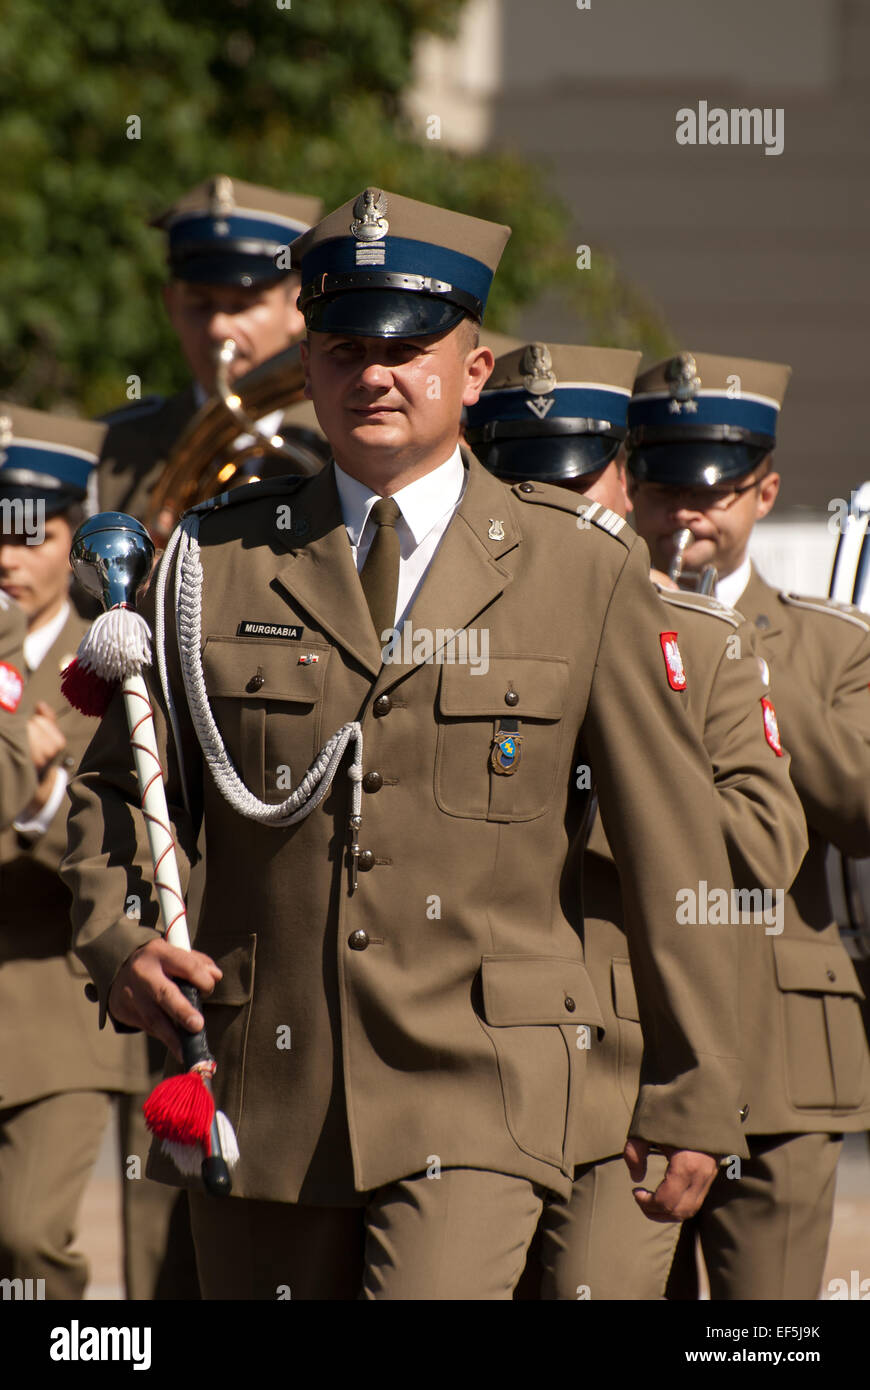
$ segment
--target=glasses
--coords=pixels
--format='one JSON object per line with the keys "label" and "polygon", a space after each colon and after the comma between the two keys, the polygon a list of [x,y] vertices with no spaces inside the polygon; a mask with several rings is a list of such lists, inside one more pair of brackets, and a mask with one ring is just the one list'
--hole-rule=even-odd
{"label": "glasses", "polygon": [[764,479],[758,478],[744,486],[724,489],[706,486],[681,486],[644,482],[637,484],[637,491],[649,500],[662,506],[669,506],[675,510],[682,508],[695,511],[717,510],[722,511],[730,509],[742,495],[758,487]]}

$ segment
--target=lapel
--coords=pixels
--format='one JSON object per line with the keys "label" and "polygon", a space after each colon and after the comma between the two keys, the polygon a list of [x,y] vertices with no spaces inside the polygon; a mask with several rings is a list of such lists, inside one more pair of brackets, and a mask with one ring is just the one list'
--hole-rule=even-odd
{"label": "lapel", "polygon": [[25,688],[28,710],[32,710],[38,701],[43,701],[51,706],[60,721],[75,713],[62,695],[60,687],[61,673],[61,662],[75,655],[80,641],[89,624],[77,615],[71,605],[71,611],[63,628],[36,670],[29,674]]}
{"label": "lapel", "polygon": [[[398,681],[423,662],[393,662],[383,667],[380,646],[361,587],[343,519],[331,464],[308,482],[297,506],[293,507],[294,519],[307,524],[305,545],[296,545],[288,538],[288,556],[275,575],[278,585],[376,679],[374,694]],[[469,474],[464,496],[428,569],[408,619],[416,628],[461,630],[502,592],[511,576],[497,561],[519,543],[520,535],[509,490],[489,474],[475,459],[468,459]],[[500,520],[504,534],[499,541],[488,537],[492,521]]]}
{"label": "lapel", "polygon": [[779,635],[783,629],[781,612],[782,608],[779,598],[778,591],[764,581],[753,562],[750,579],[736,606],[741,614],[755,625],[764,640],[768,640]]}

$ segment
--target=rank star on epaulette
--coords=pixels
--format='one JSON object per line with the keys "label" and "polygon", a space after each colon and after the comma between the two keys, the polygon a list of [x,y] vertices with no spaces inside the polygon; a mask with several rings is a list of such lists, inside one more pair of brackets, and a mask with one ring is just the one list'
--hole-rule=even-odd
{"label": "rank star on epaulette", "polygon": [[681,691],[685,690],[687,683],[686,675],[678,645],[678,634],[674,632],[661,632],[660,641],[665,661],[669,685],[676,691]]}

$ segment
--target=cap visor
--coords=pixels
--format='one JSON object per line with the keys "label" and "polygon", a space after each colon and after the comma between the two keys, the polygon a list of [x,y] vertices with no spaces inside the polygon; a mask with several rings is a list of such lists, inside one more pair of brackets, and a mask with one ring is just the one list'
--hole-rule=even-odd
{"label": "cap visor", "polygon": [[457,304],[422,293],[382,288],[371,288],[324,296],[313,301],[306,309],[306,325],[310,331],[357,336],[386,337],[423,337],[445,332],[456,326],[466,314]]}
{"label": "cap visor", "polygon": [[641,447],[628,453],[628,470],[637,481],[649,481],[669,485],[713,485],[737,479],[753,471],[770,450],[764,446],[701,441],[682,442]]}
{"label": "cap visor", "polygon": [[547,436],[496,440],[471,446],[482,464],[496,476],[511,481],[532,480],[557,483],[600,471],[615,458],[620,446],[619,440],[599,435]]}
{"label": "cap visor", "polygon": [[265,256],[254,256],[226,250],[221,252],[209,253],[170,261],[170,272],[173,278],[194,283],[236,285],[244,288],[279,281],[292,272],[288,270],[277,270],[273,257]]}

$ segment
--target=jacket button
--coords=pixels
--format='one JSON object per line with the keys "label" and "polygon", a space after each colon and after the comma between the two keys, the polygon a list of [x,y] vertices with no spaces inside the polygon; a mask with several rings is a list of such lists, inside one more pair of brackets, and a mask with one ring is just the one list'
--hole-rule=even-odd
{"label": "jacket button", "polygon": [[351,933],[348,939],[348,944],[351,949],[359,951],[366,949],[369,943],[369,937],[365,930],[359,929]]}
{"label": "jacket button", "polygon": [[258,668],[257,672],[249,680],[246,686],[246,690],[252,693],[262,688],[265,683],[265,677],[262,671],[262,668]]}
{"label": "jacket button", "polygon": [[504,697],[505,704],[512,707],[515,706],[519,703],[519,694],[513,689],[507,691]]}
{"label": "jacket button", "polygon": [[568,1012],[574,1012],[576,1009],[576,1003],[573,997],[567,995],[564,1002],[565,1003],[565,1007]]}
{"label": "jacket button", "polygon": [[739,1116],[741,1123],[745,1121],[749,1113],[750,1108],[748,1102],[740,1109]]}
{"label": "jacket button", "polygon": [[526,482],[519,485],[519,491],[524,494],[533,493],[535,490],[534,485],[528,482]]}
{"label": "jacket button", "polygon": [[357,860],[357,864],[359,871],[368,871],[373,868],[375,861],[375,857],[372,851],[367,849],[360,852]]}
{"label": "jacket button", "polygon": [[392,702],[389,695],[383,694],[376,699],[373,706],[373,711],[376,716],[383,716],[389,713],[392,708]]}
{"label": "jacket button", "polygon": [[836,979],[836,975],[835,971],[829,968],[826,972],[826,976],[829,981],[834,982]]}
{"label": "jacket button", "polygon": [[99,996],[97,986],[93,983],[89,983],[84,986],[84,995],[89,1001],[94,1003],[98,1002]]}
{"label": "jacket button", "polygon": [[379,791],[383,784],[383,779],[381,774],[376,771],[366,773],[362,780],[362,785],[365,792],[372,793]]}

